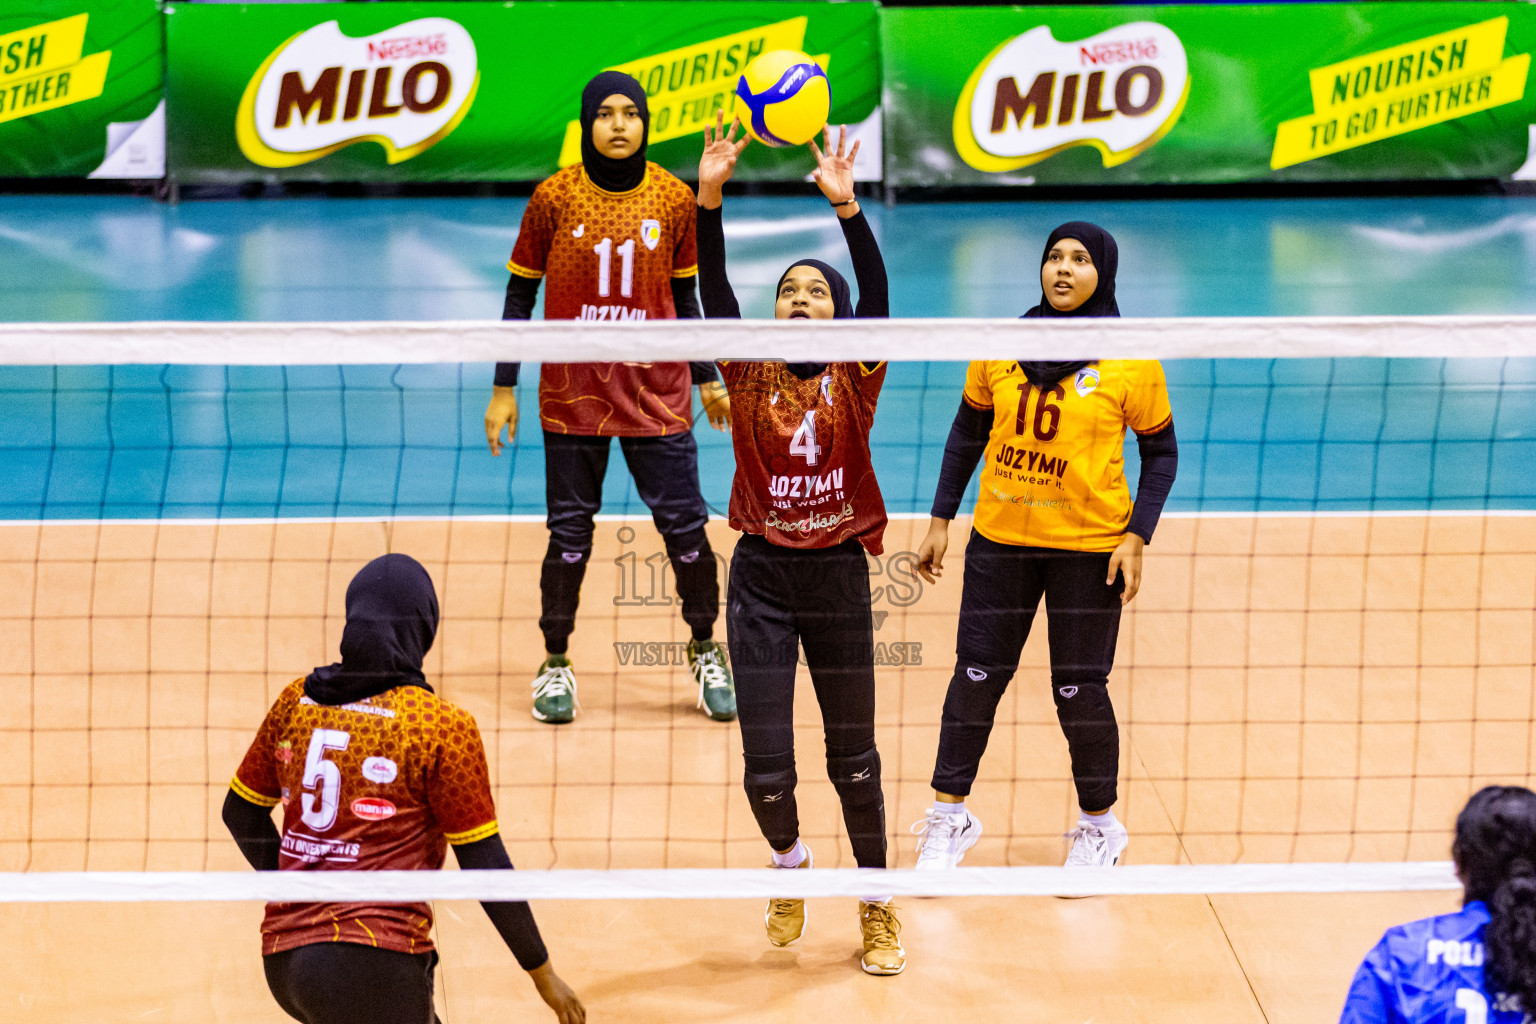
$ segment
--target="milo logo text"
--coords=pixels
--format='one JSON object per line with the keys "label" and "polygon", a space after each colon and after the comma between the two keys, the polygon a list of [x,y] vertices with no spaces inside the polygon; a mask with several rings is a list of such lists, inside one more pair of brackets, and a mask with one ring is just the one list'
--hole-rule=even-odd
{"label": "milo logo text", "polygon": [[236,132],[242,152],[254,163],[270,168],[301,165],[359,141],[378,142],[391,165],[416,156],[450,133],[466,115],[479,85],[476,49],[469,33],[453,20],[433,17],[409,22],[370,36],[355,38],[343,35],[336,20],[318,25],[287,40],[272,53],[249,81],[238,110]]}
{"label": "milo logo text", "polygon": [[1040,26],[1001,45],[971,74],[954,114],[954,136],[958,153],[971,167],[1000,173],[1033,164],[1073,146],[1087,145],[1098,149],[1107,168],[1124,163],[1150,147],[1170,130],[1181,113],[1190,88],[1187,60],[1182,43],[1170,29],[1150,21],[1127,24],[1077,42],[1057,42],[1048,26]]}

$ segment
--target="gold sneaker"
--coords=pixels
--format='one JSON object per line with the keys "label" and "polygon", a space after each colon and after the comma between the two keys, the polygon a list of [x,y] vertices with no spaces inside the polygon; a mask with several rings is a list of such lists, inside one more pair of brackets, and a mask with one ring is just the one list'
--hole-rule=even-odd
{"label": "gold sneaker", "polygon": [[906,961],[905,952],[899,940],[901,926],[894,913],[895,907],[892,902],[876,903],[860,901],[860,918],[864,950],[862,966],[866,973],[878,975],[896,975],[903,971]]}
{"label": "gold sneaker", "polygon": [[[775,946],[786,947],[793,945],[803,936],[806,920],[805,899],[775,898],[768,901],[765,912],[765,923],[768,940]],[[807,846],[804,859],[793,869],[779,869],[787,870],[810,869],[813,865],[813,857]]]}

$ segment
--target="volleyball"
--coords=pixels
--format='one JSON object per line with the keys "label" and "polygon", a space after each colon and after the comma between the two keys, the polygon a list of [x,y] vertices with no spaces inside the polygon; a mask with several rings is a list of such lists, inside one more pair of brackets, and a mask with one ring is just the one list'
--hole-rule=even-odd
{"label": "volleyball", "polygon": [[791,50],[776,50],[763,53],[749,63],[738,80],[736,94],[746,109],[744,120],[752,137],[768,145],[778,147],[803,145],[816,137],[827,123],[830,107],[830,89],[824,69],[805,53]]}

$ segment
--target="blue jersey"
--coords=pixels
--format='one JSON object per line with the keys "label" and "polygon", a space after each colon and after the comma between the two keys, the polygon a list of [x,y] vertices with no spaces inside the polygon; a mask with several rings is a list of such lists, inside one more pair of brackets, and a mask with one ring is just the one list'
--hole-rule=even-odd
{"label": "blue jersey", "polygon": [[1339,1024],[1529,1024],[1531,1018],[1520,1010],[1518,997],[1490,990],[1484,975],[1485,951],[1481,936],[1491,918],[1484,902],[1472,901],[1455,913],[1428,918],[1391,928],[1368,954],[1355,976]]}

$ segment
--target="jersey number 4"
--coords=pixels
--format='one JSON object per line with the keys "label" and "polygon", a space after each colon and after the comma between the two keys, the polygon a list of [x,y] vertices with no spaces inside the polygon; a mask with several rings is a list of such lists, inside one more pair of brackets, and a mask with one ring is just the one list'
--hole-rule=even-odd
{"label": "jersey number 4", "polygon": [[[599,258],[598,275],[598,295],[605,298],[610,296],[611,266],[614,249],[613,240],[606,237],[592,248]],[[631,238],[616,248],[622,262],[620,286],[620,295],[626,299],[633,296],[633,277],[635,246],[635,240]]]}
{"label": "jersey number 4", "polygon": [[821,449],[816,442],[816,430],[814,421],[815,409],[805,411],[803,420],[792,436],[789,448],[790,454],[802,456],[809,466],[816,466]]}
{"label": "jersey number 4", "polygon": [[302,821],[312,829],[322,832],[333,826],[336,820],[340,803],[341,775],[339,766],[327,758],[327,752],[345,750],[349,744],[350,733],[338,730],[318,729],[313,732],[306,759],[302,785],[304,789],[301,798]]}

